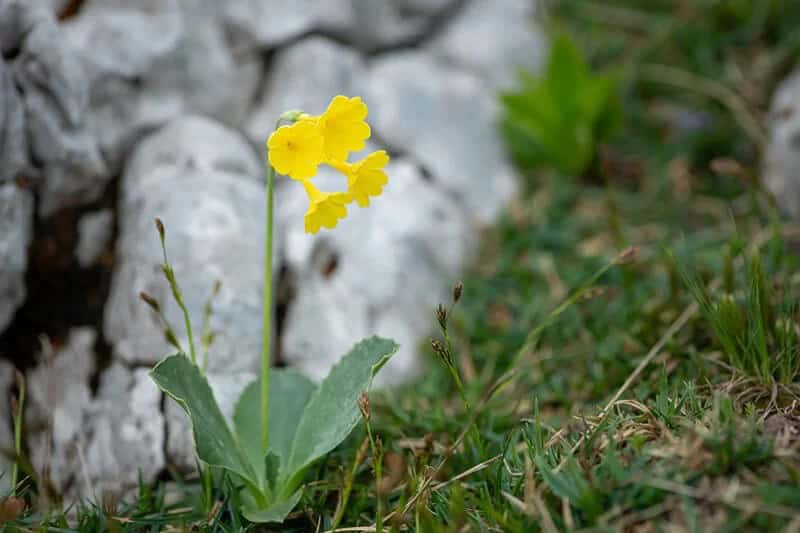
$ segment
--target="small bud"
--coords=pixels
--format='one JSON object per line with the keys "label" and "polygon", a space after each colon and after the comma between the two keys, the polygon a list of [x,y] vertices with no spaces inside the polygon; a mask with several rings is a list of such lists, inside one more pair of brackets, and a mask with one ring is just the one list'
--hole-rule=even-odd
{"label": "small bud", "polygon": [[452,363],[449,351],[445,345],[445,344],[438,340],[432,338],[431,342],[431,346],[435,354],[447,365],[451,365]]}
{"label": "small bud", "polygon": [[444,306],[440,302],[436,309],[436,317],[439,324],[443,331],[447,329],[447,321],[448,317],[447,315],[447,311]]}
{"label": "small bud", "polygon": [[163,223],[159,218],[155,218],[154,221],[161,240],[163,241],[165,238],[165,228]]}
{"label": "small bud", "polygon": [[365,420],[370,420],[370,406],[369,399],[366,392],[362,392],[358,400],[358,405],[362,415]]}
{"label": "small bud", "polygon": [[160,305],[158,301],[153,297],[142,291],[139,294],[140,299],[149,306],[152,310],[156,312],[160,312]]}
{"label": "small bud", "polygon": [[636,260],[639,252],[639,246],[631,246],[620,253],[615,260],[617,264],[621,265],[630,263]]}
{"label": "small bud", "polygon": [[217,296],[219,293],[221,289],[221,284],[222,286],[221,280],[217,279],[214,283],[212,291],[212,296]]}
{"label": "small bud", "polygon": [[456,282],[453,288],[453,302],[456,303],[460,300],[463,290],[463,284],[461,281],[457,281],[459,282]]}

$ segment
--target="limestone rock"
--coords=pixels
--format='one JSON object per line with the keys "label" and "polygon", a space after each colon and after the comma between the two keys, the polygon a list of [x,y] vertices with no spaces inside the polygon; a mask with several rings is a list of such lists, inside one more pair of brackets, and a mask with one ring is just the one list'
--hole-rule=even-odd
{"label": "limestone rock", "polygon": [[779,86],[774,96],[769,115],[769,142],[767,148],[763,178],[767,189],[771,191],[781,209],[796,219],[800,216],[800,71],[793,74]]}
{"label": "limestone rock", "polygon": [[281,113],[290,109],[300,109],[312,114],[321,114],[333,95],[340,94],[355,96],[355,80],[363,76],[364,68],[363,61],[356,52],[349,48],[322,37],[310,37],[277,53],[273,64],[271,77],[262,97],[245,126],[247,132],[254,143],[263,146],[269,134],[273,131],[275,122]]}
{"label": "limestone rock", "polygon": [[23,303],[26,294],[25,283],[25,273],[27,265],[27,249],[32,236],[33,200],[32,193],[19,187],[14,182],[4,183],[0,182],[0,332],[4,330],[11,321],[16,310]]}
{"label": "limestone rock", "polygon": [[258,367],[261,340],[265,195],[262,164],[241,135],[208,119],[188,116],[173,122],[144,140],[138,145],[127,167],[121,188],[117,255],[110,296],[105,311],[104,330],[106,339],[113,344],[116,355],[125,361],[152,364],[174,350],[164,340],[160,323],[152,311],[139,300],[139,292],[143,291],[158,299],[186,351],[188,347],[181,312],[174,302],[161,272],[162,252],[153,222],[155,217],[161,218],[166,226],[169,256],[194,325],[195,339],[199,351],[204,306],[217,279],[221,282],[221,290],[214,300],[211,328],[217,335],[209,353],[209,371],[236,373]]}
{"label": "limestone rock", "polygon": [[89,381],[94,371],[94,344],[97,334],[87,327],[71,330],[66,346],[54,354],[45,353],[45,361],[28,375],[29,403],[27,414],[30,427],[46,426],[46,431],[27,435],[33,463],[38,472],[46,472],[54,487],[69,499],[77,498],[100,502],[106,493],[124,495],[138,486],[139,476],[146,483],[152,483],[164,465],[164,419],[160,410],[161,394],[144,369],[130,370],[115,363],[102,374],[96,398],[92,396]]}
{"label": "limestone rock", "polygon": [[478,77],[435,61],[423,52],[405,52],[387,56],[375,62],[369,70],[360,92],[371,106],[369,119],[377,136],[394,150],[411,156],[428,170],[436,182],[451,191],[454,201],[461,202],[481,223],[492,220],[516,190],[516,181],[496,130],[497,105],[495,93]]}
{"label": "limestone rock", "polygon": [[24,109],[21,96],[16,89],[11,71],[4,61],[0,60],[0,185],[14,180],[19,177],[23,177],[24,172],[30,167],[28,152],[27,134]]}
{"label": "limestone rock", "polygon": [[7,0],[0,17],[16,31],[9,32],[12,37],[4,37],[3,49],[12,48],[19,51],[11,63],[15,76],[15,80],[22,93],[31,151],[34,159],[41,167],[44,178],[40,188],[40,213],[46,217],[62,207],[90,202],[101,194],[110,177],[93,131],[88,109],[90,85],[77,51],[66,42],[50,8],[44,3],[19,0]]}
{"label": "limestone rock", "polygon": [[516,71],[521,68],[529,70],[538,68],[544,61],[547,46],[543,34],[535,25],[534,14],[538,2],[530,0],[470,0],[459,12],[453,20],[448,21],[442,33],[435,37],[431,47],[434,54],[457,66],[473,71],[485,79],[494,88],[508,88],[514,81]]}

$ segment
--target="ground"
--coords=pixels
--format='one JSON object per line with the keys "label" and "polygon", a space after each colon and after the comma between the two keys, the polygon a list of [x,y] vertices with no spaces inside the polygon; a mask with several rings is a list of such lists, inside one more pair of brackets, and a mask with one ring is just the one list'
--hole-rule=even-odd
{"label": "ground", "polygon": [[[791,331],[782,337],[780,323],[797,329],[797,227],[782,216],[758,182],[770,93],[789,69],[800,44],[793,30],[800,21],[800,9],[789,2],[555,2],[553,24],[589,59],[588,80],[607,76],[617,96],[601,102],[588,121],[596,129],[581,168],[571,167],[571,157],[547,156],[514,126],[527,118],[509,113],[503,131],[527,181],[524,190],[496,225],[481,235],[482,253],[464,279],[459,302],[443,302],[447,335],[434,333],[428,370],[422,381],[404,389],[372,393],[370,403],[372,431],[383,443],[382,475],[377,481],[371,452],[362,426],[314,472],[299,507],[287,523],[274,531],[370,531],[380,521],[386,530],[436,531],[800,530],[800,413],[798,401],[800,347]],[[218,532],[248,527],[221,492],[212,504],[197,504],[198,486],[171,482],[142,489],[136,501],[79,510],[79,530],[154,530],[195,526]],[[729,294],[738,317],[722,316],[722,294]],[[444,329],[430,309],[432,331]],[[608,116],[615,128],[591,121]],[[578,110],[566,130],[584,118]],[[567,130],[560,145],[575,141]],[[41,517],[21,516],[23,525]]]}

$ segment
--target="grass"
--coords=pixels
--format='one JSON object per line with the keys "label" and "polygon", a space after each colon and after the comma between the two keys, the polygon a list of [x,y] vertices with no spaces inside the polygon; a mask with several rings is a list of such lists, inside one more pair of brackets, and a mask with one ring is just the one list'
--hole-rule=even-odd
{"label": "grass", "polygon": [[[430,310],[434,338],[424,379],[406,388],[373,394],[369,400],[370,434],[362,426],[316,469],[297,512],[278,531],[327,531],[337,522],[340,531],[371,531],[380,518],[384,531],[645,531],[675,528],[683,531],[788,530],[800,527],[800,419],[798,385],[798,258],[792,253],[798,229],[780,218],[757,180],[769,95],[800,49],[800,7],[789,1],[656,1],[652,2],[563,0],[554,3],[552,24],[581,37],[591,68],[619,71],[623,103],[617,135],[594,147],[591,162],[578,176],[555,167],[525,166],[529,189],[482,238],[482,255],[464,278],[459,302],[443,302],[443,311]],[[168,498],[165,484],[142,488],[134,503],[107,502],[48,519],[28,507],[15,524],[26,530],[49,524],[57,530],[132,531],[197,528],[207,531],[236,531],[249,528],[223,493],[215,493],[216,506],[199,513],[199,486],[189,482]],[[25,483],[19,495],[35,507],[37,492]],[[621,262],[618,255],[633,245],[639,252]]]}

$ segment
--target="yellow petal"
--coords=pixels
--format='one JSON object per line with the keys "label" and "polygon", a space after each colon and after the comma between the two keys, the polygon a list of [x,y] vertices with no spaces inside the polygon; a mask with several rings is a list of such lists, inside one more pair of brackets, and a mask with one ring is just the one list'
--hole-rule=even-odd
{"label": "yellow petal", "polygon": [[319,130],[324,139],[324,151],[327,158],[335,160],[346,160],[349,152],[362,150],[371,133],[370,127],[365,121],[368,111],[367,107],[360,97],[349,98],[342,95],[338,95],[332,99],[325,112],[316,119]]}
{"label": "yellow petal", "polygon": [[267,142],[269,162],[278,173],[300,180],[310,178],[316,174],[318,165],[324,160],[324,140],[315,124],[301,120],[289,126],[282,126],[271,134]]}
{"label": "yellow petal", "polygon": [[318,232],[321,227],[332,229],[338,224],[338,221],[346,217],[347,213],[346,204],[348,200],[348,195],[344,193],[332,193],[320,191],[308,181],[303,182],[310,200],[310,204],[304,218],[304,226],[305,232],[314,234]]}
{"label": "yellow petal", "polygon": [[370,198],[381,194],[384,186],[388,183],[388,177],[383,169],[389,163],[389,156],[383,149],[370,154],[360,161],[353,164],[345,164],[342,168],[337,167],[347,175],[348,181],[348,192],[361,208],[369,206]]}

